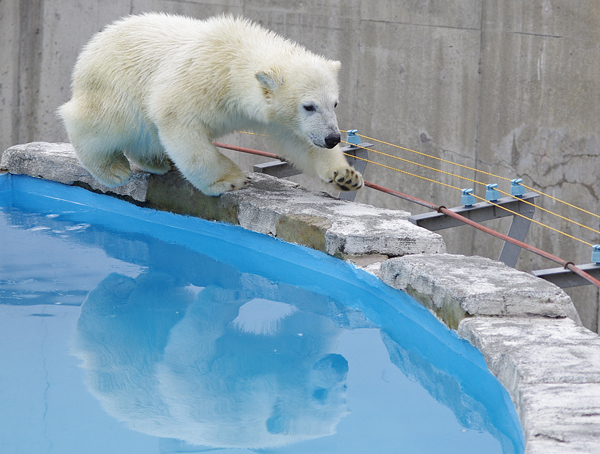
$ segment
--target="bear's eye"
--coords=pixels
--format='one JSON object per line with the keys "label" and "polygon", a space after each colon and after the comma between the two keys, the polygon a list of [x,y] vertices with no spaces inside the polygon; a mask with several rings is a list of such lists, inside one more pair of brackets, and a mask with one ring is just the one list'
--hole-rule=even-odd
{"label": "bear's eye", "polygon": [[303,106],[304,110],[308,112],[312,112],[316,111],[316,106],[313,104],[304,104]]}
{"label": "bear's eye", "polygon": [[334,108],[337,108],[338,104],[338,102],[337,100],[334,104]]}

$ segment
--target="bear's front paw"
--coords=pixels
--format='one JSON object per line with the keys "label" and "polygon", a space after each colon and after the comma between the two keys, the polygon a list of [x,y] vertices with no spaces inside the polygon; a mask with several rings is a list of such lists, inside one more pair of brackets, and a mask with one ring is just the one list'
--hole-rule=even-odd
{"label": "bear's front paw", "polygon": [[339,189],[343,191],[355,191],[363,187],[364,183],[362,175],[352,167],[344,167],[336,170],[330,173],[330,177],[328,182],[333,184]]}

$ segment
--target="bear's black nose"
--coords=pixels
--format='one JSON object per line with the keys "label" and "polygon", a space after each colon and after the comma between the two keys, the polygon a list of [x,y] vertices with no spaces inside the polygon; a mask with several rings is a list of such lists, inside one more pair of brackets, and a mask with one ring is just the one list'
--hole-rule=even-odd
{"label": "bear's black nose", "polygon": [[340,143],[341,138],[339,133],[333,133],[335,134],[331,134],[325,138],[325,143],[326,147],[330,149],[334,147],[338,144]]}

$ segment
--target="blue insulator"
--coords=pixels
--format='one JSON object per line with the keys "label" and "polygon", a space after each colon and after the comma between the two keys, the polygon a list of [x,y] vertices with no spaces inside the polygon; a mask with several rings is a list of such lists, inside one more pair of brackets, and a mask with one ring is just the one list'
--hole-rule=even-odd
{"label": "blue insulator", "polygon": [[496,189],[498,185],[494,183],[495,184],[487,184],[486,187],[486,200],[491,202],[495,202],[500,198],[500,194],[497,189]]}
{"label": "blue insulator", "polygon": [[347,131],[347,142],[353,145],[358,145],[362,142],[361,138],[357,135],[358,131],[359,130],[353,129]]}
{"label": "blue insulator", "polygon": [[522,197],[526,192],[525,188],[521,185],[522,181],[521,177],[516,179],[512,179],[511,182],[511,187],[510,194],[513,196],[518,197]]}
{"label": "blue insulator", "polygon": [[461,205],[465,206],[466,207],[470,207],[474,205],[476,203],[472,188],[468,188],[466,189],[462,189],[461,201]]}

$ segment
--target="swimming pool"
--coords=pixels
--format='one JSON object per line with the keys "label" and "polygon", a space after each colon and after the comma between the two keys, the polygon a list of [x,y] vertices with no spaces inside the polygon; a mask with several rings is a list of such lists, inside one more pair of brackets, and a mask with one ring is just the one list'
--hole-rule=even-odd
{"label": "swimming pool", "polygon": [[178,452],[361,453],[465,453],[523,453],[523,434],[508,394],[488,370],[479,352],[452,332],[406,294],[387,287],[375,277],[327,255],[236,227],[142,208],[109,197],[46,181],[0,174],[0,364],[0,451],[8,453],[174,453]]}

